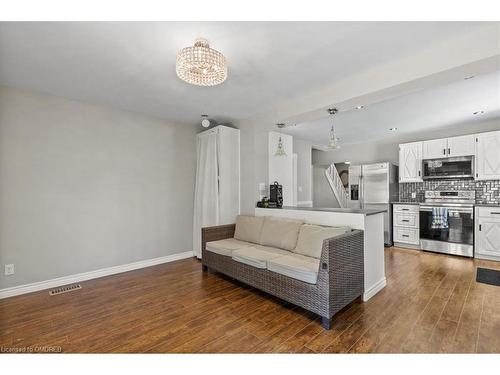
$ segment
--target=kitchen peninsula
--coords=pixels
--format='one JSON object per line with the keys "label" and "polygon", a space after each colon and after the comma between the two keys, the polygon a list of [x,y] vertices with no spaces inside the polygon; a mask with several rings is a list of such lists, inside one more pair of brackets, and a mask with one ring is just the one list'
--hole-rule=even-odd
{"label": "kitchen peninsula", "polygon": [[346,226],[364,231],[364,289],[363,300],[367,301],[385,287],[386,283],[384,260],[384,225],[383,210],[328,208],[292,207],[284,207],[280,209],[272,208],[255,208],[255,216],[269,216],[303,220],[305,223],[330,226]]}

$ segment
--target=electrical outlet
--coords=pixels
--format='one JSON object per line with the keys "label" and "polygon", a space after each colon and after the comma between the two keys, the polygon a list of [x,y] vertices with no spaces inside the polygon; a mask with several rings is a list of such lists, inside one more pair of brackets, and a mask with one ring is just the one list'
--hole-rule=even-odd
{"label": "electrical outlet", "polygon": [[5,269],[4,271],[5,275],[13,275],[15,271],[14,266],[14,264],[5,264]]}
{"label": "electrical outlet", "polygon": [[411,195],[412,199],[415,199],[416,197],[416,192],[412,192]]}

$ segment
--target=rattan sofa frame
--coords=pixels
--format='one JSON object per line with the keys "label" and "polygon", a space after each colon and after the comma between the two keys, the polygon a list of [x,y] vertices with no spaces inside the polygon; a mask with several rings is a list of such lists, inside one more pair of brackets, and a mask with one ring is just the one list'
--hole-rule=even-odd
{"label": "rattan sofa frame", "polygon": [[321,255],[317,283],[311,284],[264,269],[257,268],[234,260],[228,256],[220,255],[206,250],[206,242],[230,238],[234,237],[235,224],[202,228],[202,266],[204,272],[210,270],[219,272],[253,287],[319,315],[324,329],[330,329],[332,317],[363,294],[364,288],[364,233],[360,230],[355,230],[339,236],[324,240]]}

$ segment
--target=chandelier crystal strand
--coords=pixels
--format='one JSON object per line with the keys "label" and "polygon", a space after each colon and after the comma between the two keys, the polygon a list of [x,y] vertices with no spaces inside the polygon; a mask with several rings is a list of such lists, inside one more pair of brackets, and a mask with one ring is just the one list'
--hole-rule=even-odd
{"label": "chandelier crystal strand", "polygon": [[336,136],[333,121],[333,115],[334,115],[339,111],[335,108],[331,108],[327,110],[329,111],[328,112],[332,117],[332,124],[330,132],[330,136],[328,144],[328,147],[332,149],[336,149],[339,148],[338,142],[338,138]]}
{"label": "chandelier crystal strand", "polygon": [[191,84],[199,86],[213,86],[221,84],[226,80],[228,71],[225,56],[219,52],[209,47],[208,41],[204,39],[197,39],[192,47],[183,48],[177,55],[176,68],[177,76],[184,81]]}

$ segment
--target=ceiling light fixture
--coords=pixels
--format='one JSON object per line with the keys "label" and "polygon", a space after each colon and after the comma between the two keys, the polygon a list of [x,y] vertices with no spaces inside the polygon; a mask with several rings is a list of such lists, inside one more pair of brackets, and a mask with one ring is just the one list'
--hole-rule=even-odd
{"label": "ceiling light fixture", "polygon": [[468,76],[464,77],[464,80],[467,80],[472,79],[476,76],[473,75]]}
{"label": "ceiling light fixture", "polygon": [[191,84],[199,86],[214,86],[223,83],[227,77],[227,67],[226,60],[223,54],[209,47],[209,42],[205,39],[200,38],[195,40],[194,46],[181,49],[177,55],[176,68],[177,76],[184,81]]}
{"label": "ceiling light fixture", "polygon": [[396,131],[399,129],[396,127],[392,127],[388,129],[391,131]]}
{"label": "ceiling light fixture", "polygon": [[202,117],[202,119],[201,123],[202,127],[207,128],[211,125],[209,124],[211,124],[209,118],[208,120],[208,115],[204,114],[200,116]]}
{"label": "ceiling light fixture", "polygon": [[480,110],[480,111],[473,112],[473,115],[479,115],[484,114],[484,111]]}
{"label": "ceiling light fixture", "polygon": [[[278,143],[276,151],[274,155],[277,156],[285,156],[287,155],[284,148],[281,136],[280,134],[278,141]],[[276,126],[280,129],[284,128],[287,125],[284,123],[277,123]]]}
{"label": "ceiling light fixture", "polygon": [[355,108],[358,110],[362,109],[365,107],[362,105],[360,105]]}
{"label": "ceiling light fixture", "polygon": [[335,108],[330,108],[326,111],[332,116],[332,123],[330,132],[330,136],[328,144],[328,147],[332,149],[336,149],[339,148],[338,142],[338,138],[336,136],[333,121],[333,116],[339,111]]}

